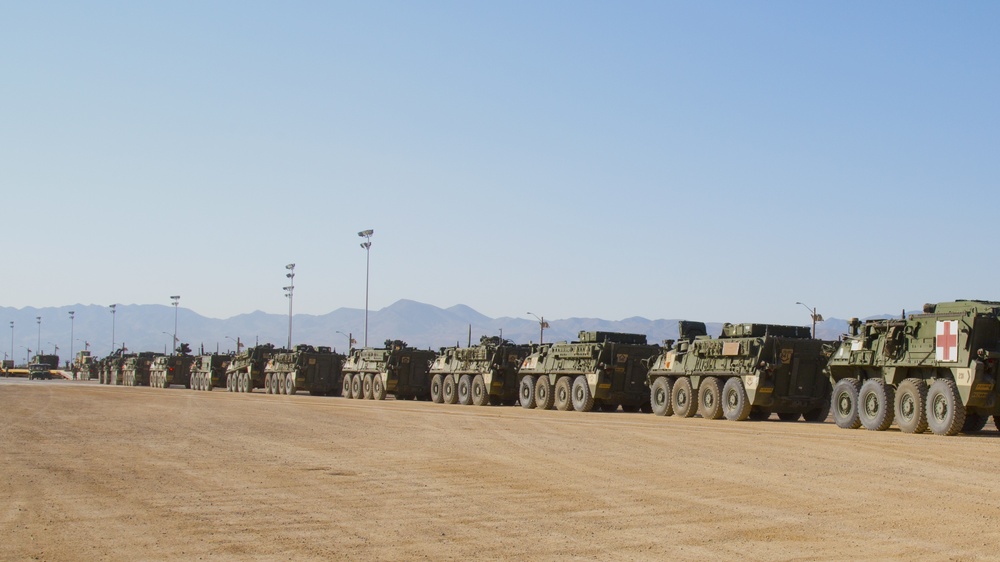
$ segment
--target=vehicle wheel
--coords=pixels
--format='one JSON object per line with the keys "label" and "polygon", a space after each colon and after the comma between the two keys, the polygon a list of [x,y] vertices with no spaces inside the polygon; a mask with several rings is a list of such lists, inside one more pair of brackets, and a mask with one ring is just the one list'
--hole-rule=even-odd
{"label": "vehicle wheel", "polygon": [[562,376],[557,379],[553,392],[553,403],[555,408],[560,411],[568,411],[573,409],[572,396],[572,379],[568,376]]}
{"label": "vehicle wheel", "polygon": [[212,377],[211,373],[205,373],[200,375],[202,382],[202,389],[205,391],[213,391]]}
{"label": "vehicle wheel", "polygon": [[575,411],[588,412],[593,409],[595,399],[592,394],[586,376],[578,376],[573,380],[572,393],[572,400]]}
{"label": "vehicle wheel", "polygon": [[362,388],[363,398],[367,400],[372,400],[373,396],[373,391],[372,387],[373,383],[373,375],[370,373],[364,375],[362,382]]}
{"label": "vehicle wheel", "polygon": [[432,402],[440,404],[444,402],[443,393],[443,376],[440,374],[434,374],[431,380],[430,387],[431,398]]}
{"label": "vehicle wheel", "polygon": [[802,415],[806,422],[813,423],[824,423],[829,416],[831,408],[831,401],[828,396],[827,399],[822,402],[822,405],[812,410],[806,412]]}
{"label": "vehicle wheel", "polygon": [[840,428],[849,429],[857,429],[862,425],[859,418],[858,403],[861,384],[857,379],[847,378],[839,381],[835,384],[832,393],[832,405],[834,421]]}
{"label": "vehicle wheel", "polygon": [[887,385],[882,378],[873,378],[867,380],[863,383],[859,392],[858,409],[859,418],[863,426],[870,431],[885,431],[892,423],[894,416],[894,389],[891,385]]}
{"label": "vehicle wheel", "polygon": [[534,395],[535,376],[527,375],[522,377],[519,384],[519,401],[522,407],[526,409],[531,409],[535,408],[535,393]]}
{"label": "vehicle wheel", "polygon": [[459,376],[457,391],[459,404],[464,405],[472,405],[472,377],[467,374]]}
{"label": "vehicle wheel", "polygon": [[967,412],[965,420],[961,432],[971,434],[977,433],[983,430],[988,419],[988,415],[972,412]]}
{"label": "vehicle wheel", "polygon": [[927,414],[925,407],[927,394],[927,385],[922,379],[914,378],[908,378],[901,382],[897,387],[894,406],[896,417],[896,422],[902,432],[909,433],[923,433],[928,429]]}
{"label": "vehicle wheel", "polygon": [[472,400],[472,404],[479,406],[485,406],[490,404],[490,396],[483,377],[482,375],[476,375],[472,380],[471,386]]}
{"label": "vehicle wheel", "polygon": [[359,400],[363,399],[362,376],[360,373],[356,373],[352,376],[351,389],[352,397]]}
{"label": "vehicle wheel", "polygon": [[749,416],[752,409],[741,378],[735,376],[729,378],[723,386],[722,397],[722,404],[723,414],[729,421],[745,421]]}
{"label": "vehicle wheel", "polygon": [[722,383],[717,377],[707,377],[702,380],[698,390],[699,404],[699,412],[704,419],[719,419],[723,416],[721,396],[722,390]]}
{"label": "vehicle wheel", "polygon": [[770,409],[758,407],[751,407],[750,413],[748,419],[755,421],[767,421],[770,417],[772,413]]}
{"label": "vehicle wheel", "polygon": [[381,375],[377,375],[373,377],[372,388],[373,399],[381,401],[385,399],[386,395],[386,391]]}
{"label": "vehicle wheel", "polygon": [[351,383],[352,379],[351,375],[348,374],[343,376],[342,383],[341,396],[348,399],[353,399],[352,389],[352,385]]}
{"label": "vehicle wheel", "polygon": [[[284,394],[289,395],[296,395],[295,374],[293,373],[289,373],[284,381]],[[279,384],[281,381],[279,378]]]}
{"label": "vehicle wheel", "polygon": [[778,412],[778,417],[780,421],[789,422],[795,422],[799,420],[802,414],[798,412]]}
{"label": "vehicle wheel", "polygon": [[546,375],[542,375],[537,377],[535,385],[535,408],[545,410],[551,409],[554,403],[554,398],[549,377]]}
{"label": "vehicle wheel", "polygon": [[265,394],[275,394],[274,377],[271,376],[273,375],[269,373],[265,375],[265,381],[264,386],[265,390]]}
{"label": "vehicle wheel", "polygon": [[446,375],[443,380],[442,391],[443,399],[445,404],[456,404],[458,400],[457,391],[457,386],[454,377],[451,375]]}
{"label": "vehicle wheel", "polygon": [[671,398],[672,408],[675,415],[686,418],[691,417],[696,413],[696,409],[697,403],[694,397],[691,381],[688,377],[678,377],[674,382],[671,392]]}
{"label": "vehicle wheel", "polygon": [[668,377],[662,376],[656,378],[652,385],[650,395],[650,403],[653,413],[658,416],[668,416],[673,414],[671,395],[671,382]]}
{"label": "vehicle wheel", "polygon": [[965,406],[962,402],[954,381],[947,379],[937,379],[931,385],[928,391],[926,405],[928,424],[932,432],[939,435],[956,435],[964,425],[966,414]]}

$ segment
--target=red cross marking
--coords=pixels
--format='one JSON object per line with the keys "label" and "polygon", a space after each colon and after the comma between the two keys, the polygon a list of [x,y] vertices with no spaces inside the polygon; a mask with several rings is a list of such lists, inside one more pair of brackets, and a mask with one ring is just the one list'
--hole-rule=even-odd
{"label": "red cross marking", "polygon": [[944,350],[942,360],[951,362],[950,351],[952,347],[957,347],[958,343],[958,335],[950,333],[951,322],[943,322],[943,329],[944,333],[936,336],[936,345]]}

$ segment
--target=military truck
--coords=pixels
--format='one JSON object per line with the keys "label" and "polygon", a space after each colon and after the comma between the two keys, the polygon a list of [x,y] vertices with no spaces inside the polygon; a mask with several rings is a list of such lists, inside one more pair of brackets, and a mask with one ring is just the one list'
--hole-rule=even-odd
{"label": "military truck", "polygon": [[689,417],[699,414],[706,419],[726,419],[735,421],[768,419],[775,412],[782,421],[795,421],[802,417],[811,422],[822,422],[828,417],[830,408],[830,384],[824,368],[835,343],[812,338],[808,327],[761,324],[724,324],[719,338],[710,337],[703,322],[679,321],[678,341],[666,341],[663,351],[651,361],[648,375],[651,408],[655,415]]}
{"label": "military truck", "polygon": [[849,321],[850,333],[846,335],[828,365],[830,379],[833,384],[833,415],[838,427],[850,429],[862,427],[875,431],[885,430],[895,421],[903,433],[924,433],[928,428],[937,435],[979,432],[992,414],[995,424],[1000,430],[997,378],[1000,359],[1000,302],[961,300],[925,305],[922,313],[894,319],[860,321],[854,317]]}
{"label": "military truck", "polygon": [[202,391],[210,391],[214,388],[225,386],[227,381],[226,370],[234,356],[232,354],[203,354],[195,357],[190,369],[191,389]]}
{"label": "military truck", "polygon": [[345,357],[332,351],[330,347],[324,346],[314,347],[310,345],[301,344],[295,346],[294,350],[274,354],[266,364],[264,388],[266,393],[293,395],[299,390],[307,391],[312,395],[331,395],[338,394],[342,387],[342,365]]}
{"label": "military truck", "polygon": [[429,368],[435,357],[435,352],[428,350],[422,350],[410,347],[402,340],[386,340],[383,348],[374,348],[352,349],[343,366],[342,396],[349,398],[383,400],[387,394],[393,394],[397,400],[411,399],[430,400],[430,385]]}
{"label": "military truck", "polygon": [[43,363],[33,362],[28,365],[28,380],[50,380],[53,378],[50,365]]}
{"label": "military truck", "polygon": [[659,346],[647,344],[646,335],[595,331],[580,331],[576,342],[561,342],[541,345],[524,359],[518,372],[520,405],[525,408],[591,411],[596,407],[605,411],[616,411],[620,405],[626,411],[649,410],[649,389],[646,383],[647,369],[644,362],[659,352]]}
{"label": "military truck", "polygon": [[265,368],[268,362],[274,354],[288,351],[281,348],[275,348],[273,344],[262,344],[249,348],[234,356],[227,368],[227,390],[233,392],[252,392],[256,388],[265,388]]}
{"label": "military truck", "polygon": [[154,359],[163,355],[157,352],[140,352],[124,359],[121,369],[122,383],[126,386],[148,386],[150,381],[150,370]]}
{"label": "military truck", "polygon": [[460,347],[442,348],[430,368],[430,388],[431,400],[436,403],[488,405],[508,404],[513,405],[518,399],[518,383],[517,372],[521,362],[533,349],[528,345],[519,345],[496,336],[482,336],[478,345],[464,348]]}
{"label": "military truck", "polygon": [[193,356],[181,354],[159,356],[154,359],[150,368],[150,386],[157,388],[168,388],[173,385],[180,385],[187,388],[191,388],[191,367],[194,360]]}

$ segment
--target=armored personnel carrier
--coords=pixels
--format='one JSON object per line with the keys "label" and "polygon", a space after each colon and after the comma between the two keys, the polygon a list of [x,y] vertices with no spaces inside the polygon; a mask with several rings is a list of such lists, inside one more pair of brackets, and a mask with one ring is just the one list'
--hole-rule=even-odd
{"label": "armored personnel carrier", "polygon": [[256,388],[265,388],[265,368],[268,362],[274,354],[288,351],[281,348],[275,348],[273,344],[262,344],[250,348],[234,356],[227,369],[227,390],[234,392],[251,392]]}
{"label": "armored personnel carrier", "polygon": [[478,345],[464,348],[458,347],[443,348],[430,367],[430,392],[432,401],[439,403],[487,405],[514,404],[518,396],[518,385],[517,372],[521,362],[531,351],[531,345],[519,345],[496,336],[482,336]]}
{"label": "armored personnel carrier", "polygon": [[74,361],[73,368],[74,376],[79,380],[98,379],[98,363],[88,350],[84,350],[78,352]]}
{"label": "armored personnel carrier", "polygon": [[116,352],[101,359],[98,368],[99,384],[110,385],[115,385],[119,384],[121,372],[121,366],[124,361],[123,353]]}
{"label": "armored personnel carrier", "polygon": [[387,394],[393,394],[397,400],[410,399],[426,400],[430,398],[430,385],[429,368],[435,357],[434,351],[416,349],[399,340],[386,340],[383,348],[353,349],[343,365],[342,396],[349,398],[383,400]]}
{"label": "armored personnel carrier", "polygon": [[180,385],[191,388],[191,367],[195,357],[188,355],[180,354],[159,356],[154,359],[150,368],[150,386],[157,388],[168,388],[173,385]]}
{"label": "armored personnel carrier", "polygon": [[221,387],[226,385],[226,371],[229,364],[233,357],[231,354],[203,354],[193,358],[193,361],[190,369],[191,389],[209,391],[216,387]]}
{"label": "armored personnel carrier", "polygon": [[126,358],[122,366],[122,381],[125,386],[148,386],[150,381],[150,370],[154,359],[163,355],[155,352],[141,352],[130,357]]}
{"label": "armored personnel carrier", "polygon": [[961,300],[925,305],[922,314],[913,314],[899,319],[859,321],[851,318],[850,330],[829,362],[828,369],[833,388],[833,415],[838,427],[853,429],[860,427],[876,431],[886,430],[895,421],[902,432],[922,433],[929,428],[934,434],[945,435],[981,431],[990,415],[994,415],[994,423],[1000,429],[997,378],[1000,356],[1000,302]]}
{"label": "armored personnel carrier", "polygon": [[705,324],[700,322],[680,321],[678,342],[667,341],[664,350],[651,361],[648,373],[651,406],[654,414],[690,417],[698,413],[704,418],[740,421],[748,419],[766,419],[774,412],[783,421],[794,421],[803,416],[807,421],[822,422],[828,417],[830,406],[830,386],[824,369],[834,343],[812,339],[808,327],[755,324],[724,324],[719,338],[708,337]]}
{"label": "armored personnel carrier", "polygon": [[342,365],[345,357],[332,351],[330,347],[305,345],[295,345],[294,350],[274,354],[265,366],[265,393],[294,395],[298,390],[308,391],[311,395],[332,395],[340,392],[342,385]]}
{"label": "armored personnel carrier", "polygon": [[522,361],[518,375],[520,405],[526,408],[590,411],[596,407],[608,411],[615,411],[620,405],[625,411],[649,410],[649,389],[646,383],[646,360],[658,353],[660,346],[647,344],[646,335],[608,332],[580,331],[577,342],[562,342],[542,345]]}

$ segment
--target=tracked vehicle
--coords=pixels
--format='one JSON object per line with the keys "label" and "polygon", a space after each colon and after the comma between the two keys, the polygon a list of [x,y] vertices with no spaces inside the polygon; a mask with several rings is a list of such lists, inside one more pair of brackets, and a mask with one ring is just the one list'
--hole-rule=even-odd
{"label": "tracked vehicle", "polygon": [[226,385],[226,371],[233,357],[231,354],[205,354],[194,357],[190,371],[191,389],[196,390],[210,391],[214,388],[218,387],[222,387]]}
{"label": "tracked vehicle", "polygon": [[518,396],[518,385],[517,372],[522,361],[531,351],[531,345],[519,345],[496,336],[483,336],[478,345],[464,348],[458,347],[443,348],[430,367],[430,392],[432,401],[439,403],[487,405],[514,404]]}
{"label": "tracked vehicle", "polygon": [[518,374],[520,405],[525,408],[589,411],[596,408],[612,412],[620,406],[626,411],[649,410],[649,389],[646,383],[646,361],[659,352],[659,346],[647,344],[646,335],[608,332],[580,331],[577,342],[563,342],[542,345],[522,361]]}
{"label": "tracked vehicle", "polygon": [[150,381],[150,370],[154,359],[163,355],[155,352],[140,352],[129,357],[124,360],[121,370],[122,382],[125,386],[148,386]]}
{"label": "tracked vehicle", "polygon": [[833,387],[833,415],[838,426],[850,429],[862,427],[876,431],[886,430],[895,421],[902,432],[922,433],[928,429],[938,435],[954,435],[960,432],[979,432],[992,414],[996,426],[1000,429],[997,378],[1000,359],[1000,302],[961,300],[925,305],[923,314],[912,314],[899,319],[859,321],[851,318],[850,330],[829,362],[828,370]]}
{"label": "tracked vehicle", "polygon": [[181,385],[187,388],[191,388],[191,367],[195,357],[181,354],[155,357],[150,368],[150,386],[157,388],[167,388],[173,385]]}
{"label": "tracked vehicle", "polygon": [[349,398],[382,400],[390,393],[398,400],[409,399],[430,400],[430,385],[429,368],[435,357],[434,352],[410,347],[405,342],[398,340],[386,340],[383,348],[353,349],[343,365],[342,396]]}
{"label": "tracked vehicle", "polygon": [[679,324],[679,339],[675,342],[668,340],[663,351],[651,361],[648,376],[651,408],[655,414],[689,417],[699,414],[704,418],[740,421],[748,419],[763,420],[775,412],[782,421],[794,421],[804,417],[806,421],[821,422],[828,417],[830,406],[830,385],[824,368],[835,343],[812,339],[808,327],[755,324],[725,324],[718,339],[707,335],[705,323],[682,320]]}
{"label": "tracked vehicle", "polygon": [[345,359],[343,355],[335,353],[327,346],[296,345],[293,351],[275,353],[267,363],[264,372],[264,391],[270,394],[284,394],[291,395],[300,390],[307,391],[313,395],[329,395],[338,394],[342,387],[342,364]]}
{"label": "tracked vehicle", "polygon": [[251,392],[256,388],[264,388],[265,378],[265,368],[268,362],[274,354],[288,351],[280,348],[275,348],[273,344],[262,344],[249,348],[245,351],[234,356],[227,369],[227,390],[233,392]]}

